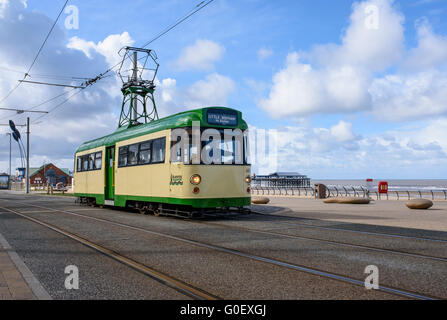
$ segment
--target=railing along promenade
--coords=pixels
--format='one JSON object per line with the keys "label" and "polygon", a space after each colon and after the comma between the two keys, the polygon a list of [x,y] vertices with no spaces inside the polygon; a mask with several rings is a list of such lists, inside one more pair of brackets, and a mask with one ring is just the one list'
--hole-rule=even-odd
{"label": "railing along promenade", "polygon": [[[381,194],[377,191],[369,191],[365,188],[361,187],[346,186],[338,187],[332,186],[327,188],[327,197],[369,197],[378,200],[407,200],[423,198],[434,200],[447,200],[447,190],[389,190],[387,194]],[[288,196],[314,198],[315,196],[315,190],[311,187],[283,187],[261,186],[252,186],[251,191],[252,195],[275,196]]]}

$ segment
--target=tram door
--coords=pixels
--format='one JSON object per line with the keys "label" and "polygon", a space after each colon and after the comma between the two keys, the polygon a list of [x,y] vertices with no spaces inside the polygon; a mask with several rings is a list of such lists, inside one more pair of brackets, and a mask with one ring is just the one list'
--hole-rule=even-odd
{"label": "tram door", "polygon": [[107,147],[106,150],[106,159],[105,163],[107,167],[105,169],[105,200],[113,200],[114,198],[115,184],[115,176],[114,172],[115,164],[115,146],[111,146],[113,147]]}

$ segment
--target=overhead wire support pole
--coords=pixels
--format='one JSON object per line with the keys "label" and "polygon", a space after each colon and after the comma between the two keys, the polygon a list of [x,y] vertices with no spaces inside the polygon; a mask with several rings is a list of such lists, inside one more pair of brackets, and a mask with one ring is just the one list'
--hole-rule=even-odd
{"label": "overhead wire support pole", "polygon": [[12,158],[12,135],[13,134],[9,133],[10,139],[10,146],[9,161],[9,174],[11,180],[11,174]]}
{"label": "overhead wire support pole", "polygon": [[12,133],[8,133],[10,132],[6,133],[7,136],[8,134],[10,138],[9,153],[9,173],[8,171],[9,177],[9,183],[8,188],[12,187],[11,186],[11,161],[12,157],[11,159],[12,149]]}
{"label": "overhead wire support pole", "polygon": [[29,159],[30,141],[30,119],[31,118],[27,117],[27,141],[26,164],[26,193],[28,194],[30,193],[29,174]]}

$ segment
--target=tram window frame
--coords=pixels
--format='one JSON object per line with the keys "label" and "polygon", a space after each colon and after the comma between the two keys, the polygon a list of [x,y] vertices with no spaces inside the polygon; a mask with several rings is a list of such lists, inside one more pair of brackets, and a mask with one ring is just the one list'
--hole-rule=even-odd
{"label": "tram window frame", "polygon": [[[152,160],[152,140],[150,141],[143,142],[139,144],[138,159],[138,165],[143,165],[150,164]],[[147,162],[142,161],[142,152],[148,152],[148,158]],[[148,145],[146,146],[143,145]]]}
{"label": "tram window frame", "polygon": [[[166,157],[166,137],[161,137],[163,138],[154,139],[152,142],[152,148],[151,164],[156,164],[165,163]],[[164,151],[160,154],[161,156],[160,160],[156,161],[154,161],[155,157],[154,156],[156,152],[157,151],[155,146],[157,142],[158,142],[161,141],[162,143],[162,148],[158,150],[162,150]]]}
{"label": "tram window frame", "polygon": [[[94,170],[101,170],[102,166],[102,151],[100,152],[96,152],[95,155],[94,166]],[[98,165],[98,159],[99,161],[99,167],[98,167],[97,163]]]}
{"label": "tram window frame", "polygon": [[88,171],[92,171],[94,170],[95,154],[90,154],[86,157],[88,157]]}
{"label": "tram window frame", "polygon": [[[187,130],[189,134],[189,146],[188,150],[183,151],[183,149],[181,153],[183,159],[179,159],[178,155],[171,156],[170,163],[182,163],[185,165],[200,165],[227,166],[251,166],[249,155],[249,143],[248,145],[249,138],[246,132],[248,129],[242,131],[243,135],[241,143],[242,143],[242,163],[237,164],[234,152],[236,148],[236,144],[237,140],[233,136],[232,140],[233,147],[233,152],[232,163],[224,163],[223,158],[223,153],[221,156],[221,163],[219,164],[216,163],[206,164],[202,161],[201,153],[206,145],[212,141],[201,141],[200,145],[200,149],[197,156],[197,150],[193,150],[191,128],[182,128]],[[224,129],[212,127],[201,127],[201,134],[208,129],[215,129],[220,132],[221,136],[220,144],[224,144]],[[200,164],[193,164],[192,162],[193,154],[195,158],[198,156],[200,160]],[[177,141],[171,141],[171,151],[175,145],[175,144],[179,142],[179,138]],[[185,161],[186,156],[190,158]],[[221,152],[224,150],[220,148]]]}
{"label": "tram window frame", "polygon": [[[160,138],[148,140],[133,144],[123,146],[119,147],[118,156],[118,168],[132,167],[136,166],[156,164],[165,163],[166,161],[166,137],[162,137]],[[158,161],[154,161],[154,155],[157,150],[154,151],[154,145],[159,141],[163,141],[162,145],[163,147],[162,159]],[[138,150],[136,154],[137,161],[136,164],[129,164],[129,148],[137,146]],[[149,158],[148,162],[142,162],[141,153],[149,151]],[[121,160],[125,159],[127,164],[122,164]],[[147,144],[149,146],[143,146]]]}
{"label": "tram window frame", "polygon": [[[102,151],[98,151],[100,152],[96,152],[87,154],[81,156],[77,156],[77,163],[76,172],[84,172],[100,170],[102,169]],[[97,162],[97,160],[101,160],[99,168],[96,166]]]}
{"label": "tram window frame", "polygon": [[81,168],[83,172],[89,171],[88,170],[88,155],[84,155],[83,157],[82,155],[82,166]]}
{"label": "tram window frame", "polygon": [[[139,143],[137,144],[133,144],[128,146],[127,153],[127,166],[134,166],[138,165],[139,153]],[[134,156],[132,155],[134,152]]]}
{"label": "tram window frame", "polygon": [[[119,148],[118,157],[118,166],[119,168],[123,167],[127,167],[128,165],[128,146],[124,146]],[[125,160],[125,163],[123,164],[122,165],[122,160]]]}

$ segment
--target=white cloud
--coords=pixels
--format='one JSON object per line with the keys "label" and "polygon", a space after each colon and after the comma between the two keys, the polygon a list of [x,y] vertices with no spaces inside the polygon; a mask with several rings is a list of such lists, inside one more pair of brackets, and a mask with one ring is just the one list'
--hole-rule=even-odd
{"label": "white cloud", "polygon": [[176,62],[175,66],[181,70],[204,70],[206,71],[213,70],[214,64],[221,59],[226,49],[221,45],[213,41],[204,39],[197,39],[194,44],[183,49],[179,57]]}
{"label": "white cloud", "polygon": [[165,116],[172,113],[184,111],[185,109],[194,109],[212,106],[226,106],[228,97],[234,92],[235,88],[234,82],[231,78],[215,73],[213,73],[206,76],[205,79],[198,81],[187,87],[178,87],[175,79],[169,78],[156,81],[157,89],[155,95],[160,116]]}
{"label": "white cloud", "polygon": [[[438,178],[447,175],[447,142],[444,138],[447,134],[447,119],[443,118],[431,122],[420,128],[402,128],[378,134],[370,134],[362,136],[352,131],[351,123],[342,120],[330,128],[313,128],[306,124],[295,127],[284,127],[278,129],[278,154],[276,171],[296,171],[308,175],[313,178],[334,179],[355,179],[373,173],[378,173],[382,176],[375,178]],[[255,162],[253,166],[254,173],[269,173],[268,164]],[[260,128],[250,128],[251,136]],[[271,155],[267,155],[271,162],[275,162]],[[399,170],[395,171],[398,165]]]}
{"label": "white cloud", "polygon": [[273,51],[270,49],[263,47],[259,49],[257,53],[258,59],[258,60],[262,61],[272,56],[273,55]]}
{"label": "white cloud", "polygon": [[418,36],[418,46],[412,49],[408,52],[408,56],[404,64],[405,68],[411,69],[422,70],[435,67],[441,64],[447,64],[447,37],[435,34],[432,29],[432,28],[427,19],[421,19],[416,24]]}
{"label": "white cloud", "polygon": [[[435,34],[426,19],[419,20],[416,25],[418,33],[418,46],[407,51],[404,46],[403,15],[395,8],[393,0],[370,0],[354,4],[349,25],[342,38],[341,44],[316,45],[310,52],[292,53],[288,55],[285,67],[273,76],[271,89],[268,97],[259,101],[258,105],[275,118],[312,115],[318,113],[327,113],[372,112],[378,119],[389,121],[417,120],[421,118],[447,114],[447,106],[445,89],[447,74],[442,66],[446,64],[447,54],[447,37]],[[364,21],[369,17],[366,9],[371,6],[378,8],[378,28],[368,28]],[[388,71],[391,67],[398,70],[393,74]]]}
{"label": "white cloud", "polygon": [[340,142],[344,142],[351,141],[355,139],[355,136],[352,130],[352,124],[341,120],[338,124],[332,127],[331,127],[330,131],[332,135],[336,140]]}
{"label": "white cloud", "polygon": [[370,88],[370,92],[373,97],[374,113],[377,118],[389,121],[401,121],[424,118],[443,115],[447,113],[447,74],[437,71],[428,71],[405,75],[391,75],[380,78],[374,80]]}
{"label": "white cloud", "polygon": [[227,101],[227,96],[234,91],[235,87],[233,80],[225,76],[220,75],[216,73],[214,73],[207,76],[205,80],[199,80],[187,89],[187,106],[190,107],[197,108],[209,106],[222,106],[226,105]]}
{"label": "white cloud", "polygon": [[273,85],[268,98],[260,101],[259,106],[268,111],[272,117],[276,118],[293,115],[298,116],[308,115],[319,112],[349,112],[367,109],[371,106],[367,91],[368,85],[368,79],[366,75],[354,68],[348,65],[339,67],[335,67],[323,70],[316,70],[309,64],[305,64],[301,62],[297,53],[292,53],[288,55],[286,67],[274,75],[273,80]]}
{"label": "white cloud", "polygon": [[[316,45],[310,53],[306,53],[305,57],[311,61],[321,66],[327,67],[344,65],[348,65],[368,71],[380,71],[385,69],[399,60],[404,52],[404,30],[403,26],[404,18],[393,6],[393,0],[368,0],[370,1],[356,2],[353,5],[349,25],[342,37],[340,45],[334,44]],[[367,22],[370,17],[370,12],[367,10],[372,6],[377,8],[378,16],[377,29],[368,26]]]}
{"label": "white cloud", "polygon": [[[119,97],[110,94],[110,87],[118,83],[110,77],[81,92],[40,120],[35,121],[39,114],[16,115],[12,112],[0,111],[0,118],[2,122],[12,119],[19,124],[24,123],[27,115],[31,117],[31,166],[40,166],[43,158],[72,168],[74,150],[83,142],[112,132],[117,126],[117,117],[118,109],[121,104],[121,96],[117,85]],[[39,74],[69,77],[66,79],[49,79],[53,82],[79,84],[79,82],[71,81],[70,77],[92,77],[107,69],[115,60],[114,55],[121,45],[132,43],[129,34],[113,35],[96,44],[78,38],[68,42],[63,31],[57,25],[31,72],[31,80],[41,81]],[[9,0],[6,6],[0,6],[3,17],[0,21],[0,42],[5,44],[0,47],[0,67],[15,70],[25,70],[33,60],[36,48],[40,46],[43,34],[47,33],[52,24],[52,20],[44,15],[27,9],[22,0]],[[64,92],[69,94],[41,106],[35,110],[51,110],[72,94],[71,89],[67,89],[27,84],[23,84],[2,104],[11,107],[19,106],[26,109],[37,105]],[[11,72],[2,72],[0,82],[0,99],[16,85],[18,79],[23,77],[23,74]],[[0,159],[9,158],[9,148],[7,139],[0,139]],[[13,144],[14,164],[19,165],[17,144]],[[5,171],[8,165],[1,161],[0,171]],[[7,132],[8,127],[0,127],[0,134]]]}
{"label": "white cloud", "polygon": [[124,32],[121,34],[117,34],[111,35],[96,44],[92,41],[87,41],[81,38],[75,36],[69,39],[69,43],[67,45],[68,48],[79,50],[83,52],[88,58],[92,59],[94,53],[98,53],[102,55],[106,58],[107,63],[111,66],[115,65],[122,60],[122,57],[118,54],[119,50],[126,46],[130,46],[135,42],[131,38],[128,32]]}

